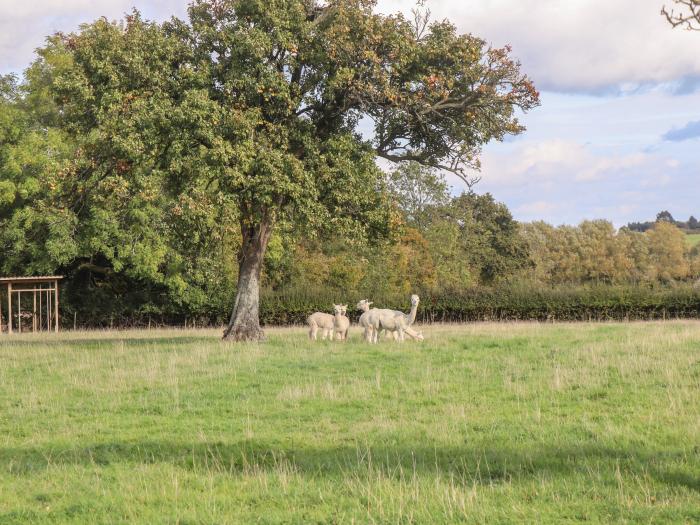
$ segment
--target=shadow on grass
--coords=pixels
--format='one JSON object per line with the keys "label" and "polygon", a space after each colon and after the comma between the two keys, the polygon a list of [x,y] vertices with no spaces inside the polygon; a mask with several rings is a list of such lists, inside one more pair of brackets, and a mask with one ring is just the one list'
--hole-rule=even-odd
{"label": "shadow on grass", "polygon": [[[668,486],[700,492],[700,475],[696,465],[682,452],[631,451],[593,445],[536,447],[518,449],[473,447],[385,446],[364,445],[329,447],[285,447],[254,441],[198,443],[183,443],[163,441],[137,443],[117,442],[97,444],[86,447],[0,448],[0,468],[13,475],[24,476],[56,466],[74,465],[99,467],[120,464],[128,466],[163,463],[199,473],[241,474],[267,472],[272,474],[289,469],[304,475],[330,477],[379,473],[390,479],[405,479],[413,475],[437,475],[470,484],[492,484],[527,479],[540,479],[541,475],[564,476],[576,473],[589,477],[593,469],[607,482],[617,484],[616,469],[627,475],[643,477],[647,475]],[[687,471],[680,468],[677,463],[687,463]]]}
{"label": "shadow on grass", "polygon": [[5,348],[32,347],[52,345],[71,346],[75,346],[81,350],[103,349],[107,346],[111,346],[117,343],[123,343],[125,347],[141,347],[145,345],[158,346],[171,345],[182,346],[197,343],[209,343],[222,341],[219,336],[181,336],[175,335],[131,338],[117,335],[100,336],[96,335],[95,337],[75,338],[52,338],[50,337],[26,340],[17,340],[7,339]]}

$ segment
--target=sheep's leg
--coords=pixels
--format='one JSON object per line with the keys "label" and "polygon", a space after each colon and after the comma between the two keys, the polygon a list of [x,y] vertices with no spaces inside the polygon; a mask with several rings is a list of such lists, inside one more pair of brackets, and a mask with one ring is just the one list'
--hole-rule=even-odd
{"label": "sheep's leg", "polygon": [[314,324],[310,324],[309,334],[309,338],[314,341],[317,340],[317,333],[318,327]]}

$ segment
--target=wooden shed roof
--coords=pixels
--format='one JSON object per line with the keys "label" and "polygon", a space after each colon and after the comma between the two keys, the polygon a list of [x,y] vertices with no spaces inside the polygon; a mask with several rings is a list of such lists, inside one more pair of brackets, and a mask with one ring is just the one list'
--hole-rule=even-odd
{"label": "wooden shed roof", "polygon": [[0,283],[31,283],[50,282],[63,279],[63,276],[28,276],[26,277],[0,277]]}

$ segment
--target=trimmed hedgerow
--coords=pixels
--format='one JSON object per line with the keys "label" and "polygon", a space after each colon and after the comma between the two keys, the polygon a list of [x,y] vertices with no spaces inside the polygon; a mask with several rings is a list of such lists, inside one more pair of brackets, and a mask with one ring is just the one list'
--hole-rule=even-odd
{"label": "trimmed hedgerow", "polygon": [[[642,320],[700,317],[700,293],[689,284],[669,287],[609,286],[574,287],[556,287],[514,286],[490,288],[482,287],[468,289],[458,292],[436,294],[422,293],[417,322],[453,322],[517,320],[566,321]],[[296,293],[292,295],[280,294],[263,296],[261,322],[271,325],[301,324],[312,311],[330,311],[333,302],[338,302],[343,294],[335,294],[335,299],[328,294],[308,294]],[[369,297],[377,307],[393,308],[407,311],[409,307],[408,297]],[[350,310],[361,297],[350,294],[342,302],[350,304]],[[352,317],[359,317],[357,311]]]}

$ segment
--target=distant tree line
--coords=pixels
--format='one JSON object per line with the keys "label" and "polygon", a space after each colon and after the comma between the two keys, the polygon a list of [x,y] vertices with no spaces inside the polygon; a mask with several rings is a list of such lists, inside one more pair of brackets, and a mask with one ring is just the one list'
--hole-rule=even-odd
{"label": "distant tree line", "polygon": [[700,230],[700,223],[692,214],[687,221],[679,221],[675,220],[670,212],[665,210],[658,213],[655,221],[637,222],[631,222],[627,224],[627,228],[633,231],[643,232],[649,230],[658,222],[666,222],[674,225],[686,231],[691,232],[698,230]]}

